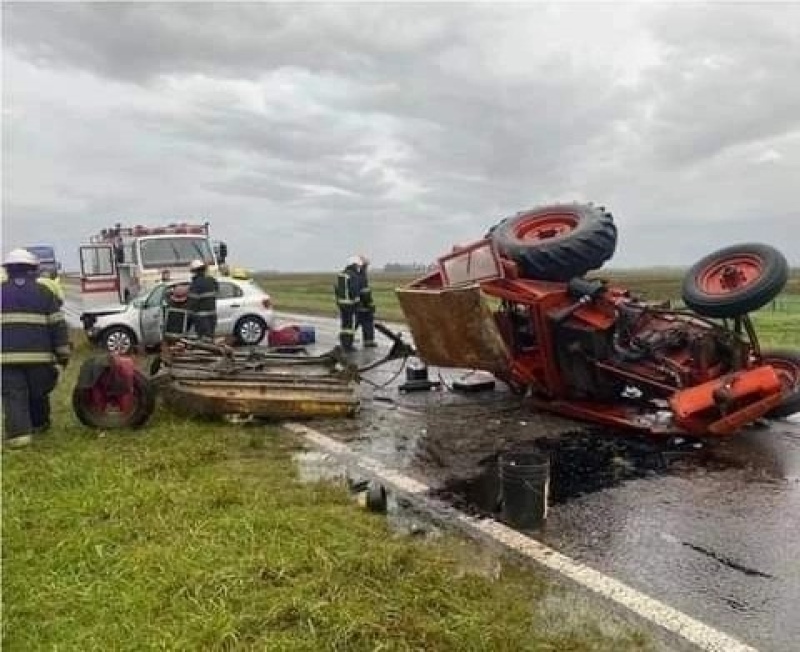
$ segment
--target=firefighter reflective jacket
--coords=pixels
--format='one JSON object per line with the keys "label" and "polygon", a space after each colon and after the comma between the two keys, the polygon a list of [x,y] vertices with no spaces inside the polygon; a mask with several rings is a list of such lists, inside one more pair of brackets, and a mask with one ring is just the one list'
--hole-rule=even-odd
{"label": "firefighter reflective jacket", "polygon": [[61,304],[63,304],[65,299],[63,290],[59,281],[45,276],[41,276],[36,280],[38,282],[50,290],[56,297]]}
{"label": "firefighter reflective jacket", "polygon": [[358,310],[361,312],[374,312],[375,310],[372,294],[368,279],[366,268],[363,267],[357,274],[358,296]]}
{"label": "firefighter reflective jacket", "polygon": [[194,277],[191,282],[189,289],[187,309],[194,315],[199,317],[206,316],[212,316],[216,314],[216,301],[218,290],[218,286],[217,282],[213,277],[207,276],[201,274]]}
{"label": "firefighter reflective jacket", "polygon": [[360,288],[358,274],[354,266],[348,266],[342,272],[338,274],[334,288],[337,305],[342,306],[350,306],[355,307],[359,300]]}
{"label": "firefighter reflective jacket", "polygon": [[4,365],[53,364],[68,361],[70,354],[69,336],[65,317],[59,306],[57,297],[48,289],[37,281],[35,275],[14,276],[9,277],[2,285],[0,292],[2,336],[2,351],[0,355],[0,362]]}

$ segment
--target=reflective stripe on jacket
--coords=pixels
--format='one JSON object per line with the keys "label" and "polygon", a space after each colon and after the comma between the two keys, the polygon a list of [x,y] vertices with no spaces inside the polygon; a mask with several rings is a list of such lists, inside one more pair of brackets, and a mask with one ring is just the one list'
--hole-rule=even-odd
{"label": "reflective stripe on jacket", "polygon": [[63,290],[58,280],[40,276],[37,280],[37,282],[49,289],[56,297],[59,301],[63,304],[65,298]]}
{"label": "reflective stripe on jacket", "polygon": [[3,282],[0,297],[0,324],[2,328],[2,350],[0,360],[2,364],[50,364],[69,357],[70,353],[68,326],[56,295],[43,284],[37,282],[35,275],[14,276]]}

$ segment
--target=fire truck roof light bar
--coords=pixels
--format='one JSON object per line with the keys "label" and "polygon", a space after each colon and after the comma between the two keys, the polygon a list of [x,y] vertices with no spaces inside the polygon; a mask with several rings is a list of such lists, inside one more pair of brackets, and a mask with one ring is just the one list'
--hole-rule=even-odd
{"label": "fire truck roof light bar", "polygon": [[97,243],[111,241],[120,237],[138,237],[156,235],[208,235],[209,225],[209,221],[202,224],[173,223],[160,227],[146,227],[141,225],[137,225],[133,227],[122,227],[119,223],[113,227],[102,230],[98,235],[92,236],[91,241]]}

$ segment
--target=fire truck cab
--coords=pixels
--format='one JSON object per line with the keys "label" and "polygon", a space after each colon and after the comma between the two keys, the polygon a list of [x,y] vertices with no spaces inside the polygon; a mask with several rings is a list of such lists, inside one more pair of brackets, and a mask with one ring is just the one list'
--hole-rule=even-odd
{"label": "fire truck cab", "polygon": [[[89,244],[80,247],[81,278],[81,292],[89,294],[117,294],[121,303],[126,303],[143,291],[164,280],[190,280],[189,264],[196,259],[203,259],[208,265],[209,273],[217,276],[220,272],[220,262],[216,253],[221,247],[212,243],[209,232],[209,223],[201,224],[171,224],[161,227],[146,227],[142,226],[126,227],[117,224],[91,237]],[[221,243],[226,254],[228,248]]]}

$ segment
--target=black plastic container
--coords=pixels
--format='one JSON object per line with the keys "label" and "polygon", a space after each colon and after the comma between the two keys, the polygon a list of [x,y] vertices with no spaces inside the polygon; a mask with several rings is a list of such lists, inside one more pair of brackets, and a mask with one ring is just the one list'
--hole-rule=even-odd
{"label": "black plastic container", "polygon": [[550,459],[546,453],[537,451],[512,451],[501,454],[499,460],[499,469],[502,491],[502,519],[511,526],[518,529],[533,529],[541,525],[547,518],[550,471]]}

